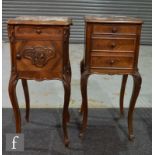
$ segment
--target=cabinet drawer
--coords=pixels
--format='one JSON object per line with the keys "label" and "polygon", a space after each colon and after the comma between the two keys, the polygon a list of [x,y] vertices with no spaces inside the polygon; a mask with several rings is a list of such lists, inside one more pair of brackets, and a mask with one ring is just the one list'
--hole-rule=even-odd
{"label": "cabinet drawer", "polygon": [[91,68],[107,68],[112,69],[117,68],[115,69],[120,68],[130,69],[133,68],[134,60],[133,56],[118,56],[120,57],[114,56],[109,56],[111,57],[103,56],[92,56],[91,59]]}
{"label": "cabinet drawer", "polygon": [[[56,73],[62,73],[62,64],[63,66],[62,57],[62,46],[61,41],[17,41],[15,46],[16,50],[15,48],[16,53],[15,53],[14,57],[16,64],[17,72],[22,72],[28,73],[35,72],[36,76],[37,74],[44,77],[45,78],[47,74],[49,77],[49,74],[52,75]],[[27,74],[27,76],[28,78],[30,74]]]}
{"label": "cabinet drawer", "polygon": [[63,34],[63,29],[59,27],[49,26],[30,26],[25,25],[21,26],[16,26],[15,29],[15,36],[16,38],[31,39],[36,39],[34,38],[43,39],[53,39],[53,40],[57,39],[61,39]]}
{"label": "cabinet drawer", "polygon": [[105,51],[114,51],[118,52],[116,51],[122,52],[120,51],[126,52],[124,51],[130,52],[134,52],[136,43],[136,39],[132,38],[131,39],[129,38],[103,38],[95,37],[97,38],[93,38],[92,47],[92,51],[102,50]]}
{"label": "cabinet drawer", "polygon": [[124,34],[122,35],[128,34],[126,35],[130,34],[132,35],[137,33],[137,27],[136,25],[124,24],[123,25],[119,24],[94,24],[93,27],[93,34]]}

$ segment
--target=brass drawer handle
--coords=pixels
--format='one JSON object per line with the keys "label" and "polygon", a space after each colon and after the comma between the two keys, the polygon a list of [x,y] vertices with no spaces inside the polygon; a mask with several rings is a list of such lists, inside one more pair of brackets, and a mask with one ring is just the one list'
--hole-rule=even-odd
{"label": "brass drawer handle", "polygon": [[114,41],[111,45],[112,48],[115,48],[116,47],[116,43]]}
{"label": "brass drawer handle", "polygon": [[43,33],[42,32],[40,29],[36,29],[36,33],[39,34]]}
{"label": "brass drawer handle", "polygon": [[21,58],[21,54],[19,53],[16,54],[16,59],[20,60]]}
{"label": "brass drawer handle", "polygon": [[108,61],[110,65],[114,65],[113,64],[120,61],[120,59],[116,59],[114,60],[112,59]]}
{"label": "brass drawer handle", "polygon": [[115,62],[114,60],[110,60],[109,62],[112,66]]}
{"label": "brass drawer handle", "polygon": [[113,33],[116,33],[117,32],[117,28],[115,27],[113,27],[112,30]]}

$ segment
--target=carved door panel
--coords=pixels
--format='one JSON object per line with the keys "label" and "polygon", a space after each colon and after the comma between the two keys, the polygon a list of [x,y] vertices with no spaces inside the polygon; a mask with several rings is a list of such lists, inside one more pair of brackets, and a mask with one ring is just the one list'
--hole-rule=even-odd
{"label": "carved door panel", "polygon": [[15,54],[15,59],[17,59],[16,63],[16,67],[17,71],[19,74],[19,76],[27,78],[37,78],[44,79],[53,77],[55,75],[56,77],[60,77],[62,72],[62,45],[61,41],[30,41],[24,40],[26,41],[17,41],[15,46],[16,56]]}

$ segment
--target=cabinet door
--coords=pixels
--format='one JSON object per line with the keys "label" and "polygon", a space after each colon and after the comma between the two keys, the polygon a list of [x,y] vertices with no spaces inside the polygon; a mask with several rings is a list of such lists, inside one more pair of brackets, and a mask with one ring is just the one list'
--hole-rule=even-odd
{"label": "cabinet door", "polygon": [[16,68],[18,73],[20,77],[22,77],[30,79],[36,79],[34,78],[41,79],[46,79],[57,78],[61,77],[62,71],[63,62],[62,59],[63,59],[62,52],[62,42],[60,41],[30,41],[26,40],[24,41],[17,41],[15,46],[16,56],[15,54],[16,64]]}

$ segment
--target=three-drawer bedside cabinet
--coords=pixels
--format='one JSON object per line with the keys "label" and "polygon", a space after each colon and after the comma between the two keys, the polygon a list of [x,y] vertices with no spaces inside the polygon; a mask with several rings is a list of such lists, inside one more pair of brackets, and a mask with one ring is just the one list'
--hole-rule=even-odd
{"label": "three-drawer bedside cabinet", "polygon": [[19,79],[21,79],[25,97],[26,105],[26,120],[29,121],[29,114],[30,104],[27,80],[36,80],[38,81],[55,79],[63,81],[64,91],[64,103],[62,119],[62,124],[64,135],[64,142],[67,146],[69,142],[67,131],[67,122],[69,122],[69,113],[68,109],[70,97],[71,70],[69,56],[69,42],[70,26],[72,23],[71,19],[67,17],[29,16],[21,16],[16,18],[8,20],[8,34],[10,42],[11,54],[11,75],[9,83],[9,94],[12,105],[14,112],[16,124],[16,132],[19,133],[21,132],[21,119],[19,107],[16,95],[16,85]]}
{"label": "three-drawer bedside cabinet", "polygon": [[84,57],[81,63],[81,87],[82,99],[81,112],[83,115],[82,125],[80,133],[81,137],[87,125],[88,110],[87,91],[87,83],[89,75],[94,74],[105,74],[114,75],[114,74],[123,76],[122,80],[122,84],[120,94],[120,111],[123,115],[123,101],[125,89],[126,84],[128,75],[132,75],[134,84],[129,108],[128,113],[128,133],[130,141],[134,138],[133,131],[133,123],[132,123],[135,104],[140,90],[142,80],[137,67],[138,63],[139,50],[140,38],[141,32],[142,20],[135,18],[121,16],[119,17],[105,17],[85,16],[85,48]]}

